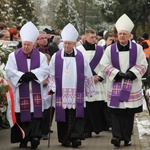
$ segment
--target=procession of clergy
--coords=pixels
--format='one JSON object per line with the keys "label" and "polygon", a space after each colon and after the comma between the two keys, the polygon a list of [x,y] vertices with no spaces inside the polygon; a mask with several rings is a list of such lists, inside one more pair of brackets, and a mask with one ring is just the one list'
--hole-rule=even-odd
{"label": "procession of clergy", "polygon": [[61,33],[61,37],[63,42],[63,48],[59,50],[52,56],[49,64],[48,64],[46,55],[43,53],[38,51],[34,46],[35,41],[44,39],[38,39],[39,35],[39,31],[35,25],[31,22],[28,22],[21,28],[20,33],[22,43],[22,47],[9,55],[5,69],[10,83],[13,89],[13,95],[8,102],[7,116],[11,127],[11,143],[19,143],[19,148],[26,148],[31,145],[31,149],[36,149],[39,145],[43,134],[41,129],[43,113],[46,108],[44,104],[50,109],[50,113],[49,118],[51,118],[48,127],[51,125],[52,121],[51,107],[55,107],[55,120],[57,123],[57,129],[58,141],[63,146],[77,148],[82,146],[82,140],[88,138],[92,138],[92,132],[99,134],[103,131],[107,131],[109,130],[112,135],[111,144],[117,147],[122,146],[120,141],[124,141],[124,146],[131,146],[132,144],[131,138],[132,134],[135,113],[142,112],[142,86],[141,77],[145,74],[148,65],[146,59],[142,46],[136,43],[131,41],[131,32],[134,26],[134,25],[130,18],[124,13],[117,21],[115,25],[117,32],[117,41],[106,47],[95,44],[96,36],[95,30],[91,29],[87,29],[85,32],[86,41],[78,46],[76,46],[76,42],[79,35],[78,32],[71,23],[67,24],[63,29]]}

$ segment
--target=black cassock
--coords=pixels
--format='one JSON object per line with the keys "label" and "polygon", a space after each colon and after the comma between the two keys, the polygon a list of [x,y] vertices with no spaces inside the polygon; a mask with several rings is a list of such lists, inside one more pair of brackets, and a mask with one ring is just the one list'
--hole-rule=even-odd
{"label": "black cassock", "polygon": [[107,122],[105,115],[105,102],[103,101],[93,101],[95,102],[90,103],[92,102],[86,102],[85,115],[85,121],[84,130],[85,134],[87,132],[96,132],[94,133],[98,134],[103,131],[106,131],[108,129]]}
{"label": "black cassock", "polygon": [[112,133],[113,137],[118,139],[121,140],[127,141],[131,141],[132,132],[133,132],[134,119],[135,113],[138,113],[142,111],[142,106],[140,106],[136,108],[117,109],[115,108],[109,108],[112,118]]}
{"label": "black cassock", "polygon": [[61,143],[65,143],[73,141],[71,140],[81,139],[79,140],[84,140],[84,118],[76,118],[76,110],[72,109],[65,109],[65,111],[66,121],[64,122],[57,122],[58,139],[58,141]]}
{"label": "black cassock", "polygon": [[[16,113],[17,124],[16,123],[11,129],[11,143],[23,142],[21,141],[25,142],[32,141],[30,140],[34,137],[36,137],[40,139],[42,137],[41,126],[41,122],[42,118],[33,118],[33,114],[31,114],[31,119],[32,117],[31,121],[27,122],[21,122],[20,119],[20,113]],[[25,137],[23,140],[22,137],[21,132],[18,126],[16,125],[18,124],[21,127],[25,133]]]}

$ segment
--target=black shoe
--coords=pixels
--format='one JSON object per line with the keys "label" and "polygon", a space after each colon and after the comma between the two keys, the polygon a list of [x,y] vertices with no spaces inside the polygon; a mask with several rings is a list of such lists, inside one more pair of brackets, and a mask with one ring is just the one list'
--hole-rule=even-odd
{"label": "black shoe", "polygon": [[63,141],[62,146],[66,147],[70,147],[71,145],[70,141],[68,140],[64,142]]}
{"label": "black shoe", "polygon": [[31,149],[36,149],[40,143],[39,138],[32,138],[31,143]]}
{"label": "black shoe", "polygon": [[21,142],[19,146],[21,148],[27,148],[27,143],[25,143]]}
{"label": "black shoe", "polygon": [[116,138],[112,138],[111,140],[111,144],[112,144],[116,147],[120,147],[120,140]]}
{"label": "black shoe", "polygon": [[53,130],[50,130],[50,133],[53,133]]}
{"label": "black shoe", "polygon": [[72,146],[73,148],[77,148],[77,147],[81,146],[81,140],[79,139],[74,140],[72,142]]}
{"label": "black shoe", "polygon": [[124,141],[124,146],[131,146],[132,142],[131,144],[131,141]]}
{"label": "black shoe", "polygon": [[97,133],[97,135],[101,133],[99,132],[95,132],[96,135]]}
{"label": "black shoe", "polygon": [[47,134],[43,134],[42,136],[43,140],[48,140],[48,135]]}
{"label": "black shoe", "polygon": [[89,138],[92,137],[92,133],[90,132],[85,132],[84,135],[85,138]]}

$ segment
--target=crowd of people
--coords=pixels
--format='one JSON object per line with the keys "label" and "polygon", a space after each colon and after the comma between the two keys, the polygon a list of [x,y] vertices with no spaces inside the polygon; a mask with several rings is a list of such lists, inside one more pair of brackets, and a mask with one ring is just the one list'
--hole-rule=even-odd
{"label": "crowd of people", "polygon": [[[109,131],[112,136],[111,143],[116,147],[120,147],[122,141],[124,141],[124,146],[131,146],[132,143],[131,138],[133,130],[135,112],[136,113],[142,112],[142,76],[149,77],[147,72],[150,50],[149,34],[145,33],[135,42],[131,33],[134,25],[131,19],[124,13],[117,21],[112,31],[101,31],[97,32],[91,28],[86,29],[85,33],[79,38],[79,34],[76,28],[70,23],[65,26],[62,30],[52,31],[48,29],[41,31],[31,22],[28,22],[19,29],[13,28],[8,29],[4,23],[0,23],[0,40],[11,40],[18,41],[17,50],[10,53],[5,69],[7,77],[13,88],[14,96],[14,105],[10,104],[14,109],[16,122],[11,128],[11,143],[20,142],[19,148],[26,148],[31,141],[31,149],[36,149],[40,143],[41,137],[44,140],[49,140],[49,133],[54,131],[51,128],[54,117],[57,123],[57,129],[58,141],[63,146],[77,148],[82,145],[82,140],[93,137],[92,133],[99,134],[104,131]],[[23,137],[20,129],[25,132],[25,136]],[[0,123],[4,125],[1,120]]]}

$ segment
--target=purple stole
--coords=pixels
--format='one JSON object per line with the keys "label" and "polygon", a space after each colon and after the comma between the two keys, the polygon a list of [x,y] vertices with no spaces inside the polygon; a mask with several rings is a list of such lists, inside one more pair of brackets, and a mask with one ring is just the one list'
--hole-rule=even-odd
{"label": "purple stole", "polygon": [[[61,50],[56,53],[55,64],[55,73],[56,91],[56,121],[65,122],[66,120],[65,115],[65,111],[62,107],[62,83],[63,65],[63,59],[61,58],[61,54],[62,50]],[[83,118],[84,116],[84,61],[83,56],[81,52],[77,50],[77,55],[75,56],[76,60],[77,74],[77,82],[76,99],[76,117]]]}
{"label": "purple stole", "polygon": [[[123,87],[121,83],[122,80],[114,82],[113,84],[111,98],[110,102],[110,106],[114,106],[118,107],[120,102],[128,102],[130,94],[131,88],[132,90],[132,85],[133,81],[128,79],[125,79],[123,85]],[[119,51],[118,53],[116,49],[117,45],[116,43],[114,44],[112,44],[111,49],[111,59],[113,67],[118,68],[116,69],[120,70],[119,59]],[[137,45],[131,41],[132,45],[131,49],[129,49],[129,68],[128,70],[133,67],[136,63],[137,53]]]}
{"label": "purple stole", "polygon": [[96,51],[94,56],[90,63],[91,70],[94,70],[96,66],[97,66],[101,59],[104,51],[103,48],[103,47],[97,45],[96,47]]}
{"label": "purple stole", "polygon": [[[23,82],[19,87],[20,104],[21,122],[26,122],[31,120],[30,107],[30,94],[29,83],[27,83]],[[40,84],[34,81],[31,82],[32,88],[33,97],[34,105],[34,117],[37,118],[41,118],[42,116],[42,106],[41,91]],[[28,72],[28,70],[26,54],[23,53],[22,49],[17,49],[19,50],[15,51],[15,55],[18,71],[25,72],[23,73]],[[31,69],[35,69],[39,67],[40,67],[40,52],[35,49],[34,48],[31,54],[31,62],[30,71]]]}

